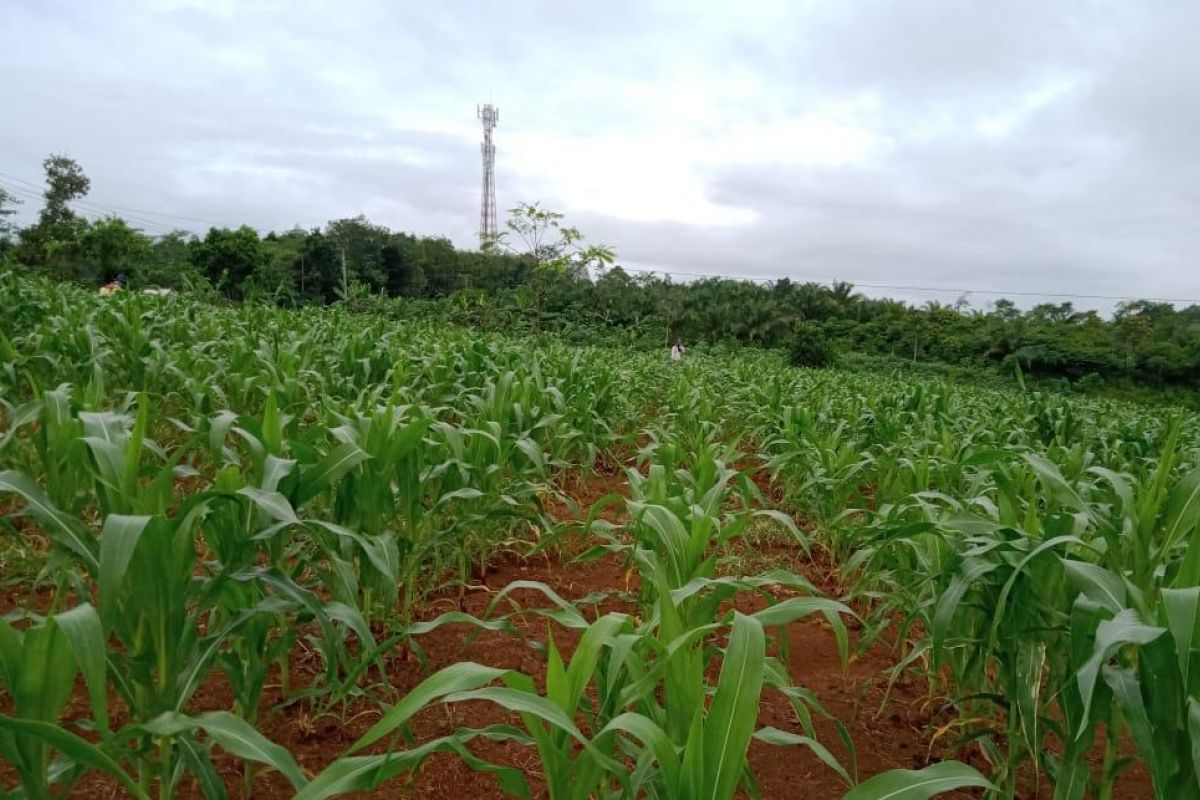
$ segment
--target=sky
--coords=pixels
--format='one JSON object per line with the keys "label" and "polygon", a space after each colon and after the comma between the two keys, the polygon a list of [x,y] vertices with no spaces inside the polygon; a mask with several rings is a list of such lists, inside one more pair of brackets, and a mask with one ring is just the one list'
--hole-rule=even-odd
{"label": "sky", "polygon": [[1023,304],[1073,299],[1077,307],[1111,310],[1117,297],[1200,299],[1200,4],[1194,0],[1003,0],[803,0],[546,2],[225,0],[2,0],[0,15],[0,183],[30,198],[20,209],[25,222],[37,212],[42,158],[55,151],[77,158],[92,181],[85,213],[118,212],[149,233],[247,223],[266,232],[362,214],[391,228],[476,245],[480,197],[479,101],[497,104],[497,198],[500,209],[534,201],[563,212],[591,241],[612,245],[620,263],[686,277],[696,274],[855,282],[864,293],[916,302],[965,300],[980,308],[1004,294]]}

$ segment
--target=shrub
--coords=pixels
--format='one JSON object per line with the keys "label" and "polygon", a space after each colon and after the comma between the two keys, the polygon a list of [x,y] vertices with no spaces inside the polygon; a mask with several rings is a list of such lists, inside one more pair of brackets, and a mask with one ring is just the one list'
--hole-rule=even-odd
{"label": "shrub", "polygon": [[825,332],[820,326],[810,322],[800,322],[793,327],[793,333],[789,348],[789,360],[793,366],[820,368],[832,365],[836,359],[836,353]]}

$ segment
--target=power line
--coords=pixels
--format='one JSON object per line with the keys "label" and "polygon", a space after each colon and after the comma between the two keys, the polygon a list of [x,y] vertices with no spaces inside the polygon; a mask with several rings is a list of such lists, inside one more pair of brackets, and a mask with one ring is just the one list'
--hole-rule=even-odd
{"label": "power line", "polygon": [[[109,211],[122,211],[136,214],[195,222],[216,227],[230,227],[226,224],[209,220],[176,214],[115,205],[103,204],[90,200],[86,201],[74,201],[102,208]],[[5,172],[0,172],[0,176],[14,182],[30,187],[34,191],[41,192],[42,188],[35,183]]]}
{"label": "power line", "polygon": [[[1001,297],[1053,298],[1068,300],[1096,300],[1114,302],[1140,301],[1200,305],[1200,298],[1154,298],[1086,293],[1072,293],[1019,290],[1003,290],[963,287],[946,287],[872,282],[850,279],[836,280],[784,275],[773,277],[692,272],[620,265],[616,267],[628,272],[690,278],[735,280],[763,284],[772,284],[781,280],[785,280],[829,286],[841,283],[849,284],[855,287],[893,291],[925,292],[960,295],[983,295]],[[123,212],[131,219],[167,232],[174,230],[167,224],[148,217],[168,218],[201,223],[217,227],[231,227],[221,223],[172,213],[149,211],[128,207],[103,204],[88,200],[75,200],[72,204],[94,209],[91,214]],[[31,188],[16,186],[8,187],[26,199],[42,199],[41,187],[25,179],[0,171],[0,176]]]}
{"label": "power line", "polygon": [[[97,219],[114,214],[110,210],[102,206],[81,200],[73,200],[68,204],[82,215]],[[158,229],[163,232],[171,232],[171,227],[159,221],[127,214],[126,218],[141,225]],[[18,186],[10,186],[7,188],[17,196],[25,200],[42,200],[43,196],[32,191]]]}
{"label": "power line", "polygon": [[1154,298],[1097,294],[1025,291],[1016,290],[1011,291],[975,288],[919,286],[915,285],[876,283],[851,279],[839,280],[808,278],[785,275],[776,277],[766,277],[709,273],[699,273],[640,267],[620,266],[621,270],[643,273],[706,279],[720,279],[769,284],[784,280],[828,286],[843,283],[856,287],[901,291],[913,291],[936,292],[961,295],[978,294],[1005,297],[1011,296],[1018,297],[1077,299],[1117,301],[1135,301],[1142,300],[1150,302],[1200,304],[1200,298]]}
{"label": "power line", "polygon": [[11,181],[20,184],[24,184],[34,190],[41,192],[43,188],[37,184],[15,176],[0,172],[0,177],[4,177]]}

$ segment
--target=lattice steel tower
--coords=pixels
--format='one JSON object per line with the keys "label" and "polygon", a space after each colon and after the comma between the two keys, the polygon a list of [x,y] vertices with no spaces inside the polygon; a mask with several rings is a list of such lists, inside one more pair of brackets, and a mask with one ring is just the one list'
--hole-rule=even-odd
{"label": "lattice steel tower", "polygon": [[493,243],[498,230],[494,175],[495,147],[493,141],[493,131],[499,119],[498,108],[489,103],[477,108],[477,116],[482,122],[484,135],[481,146],[482,158],[482,191],[479,234],[481,250]]}

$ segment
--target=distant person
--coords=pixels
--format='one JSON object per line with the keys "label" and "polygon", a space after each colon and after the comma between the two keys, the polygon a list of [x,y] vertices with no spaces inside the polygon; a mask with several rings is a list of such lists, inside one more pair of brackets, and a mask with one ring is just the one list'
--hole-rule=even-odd
{"label": "distant person", "polygon": [[100,294],[103,296],[111,295],[124,288],[127,281],[126,277],[123,273],[117,275],[116,279],[101,287]]}
{"label": "distant person", "polygon": [[680,339],[676,339],[671,348],[670,352],[670,356],[673,361],[678,361],[682,360],[685,350],[685,349]]}

